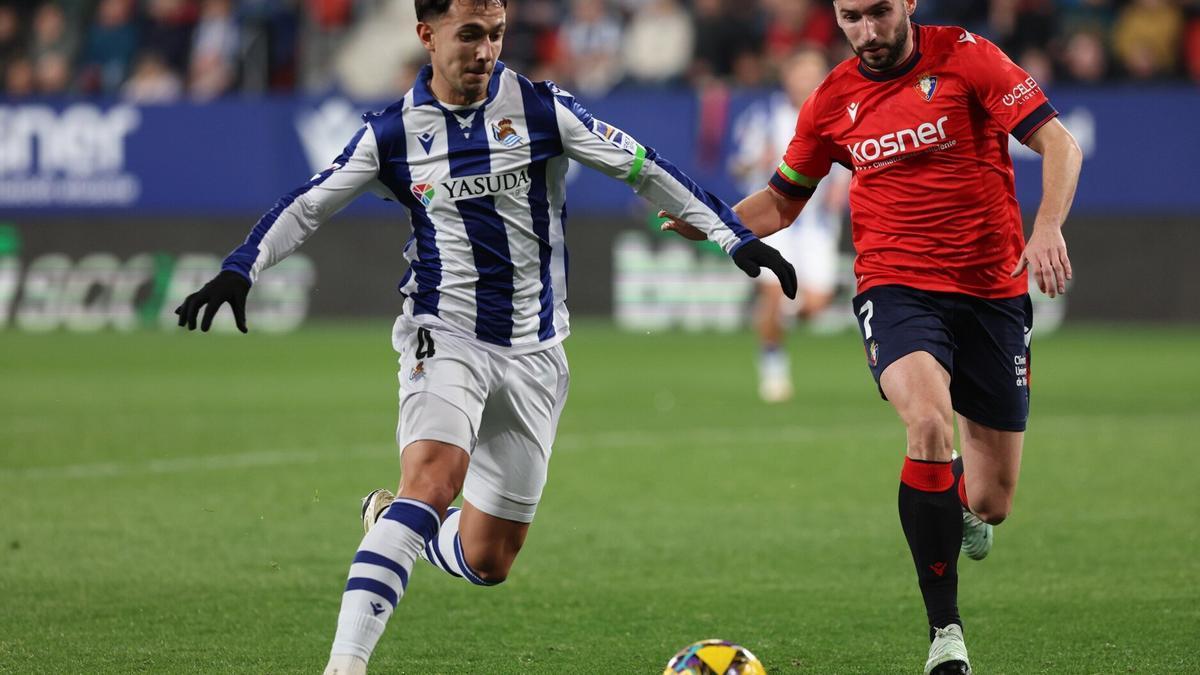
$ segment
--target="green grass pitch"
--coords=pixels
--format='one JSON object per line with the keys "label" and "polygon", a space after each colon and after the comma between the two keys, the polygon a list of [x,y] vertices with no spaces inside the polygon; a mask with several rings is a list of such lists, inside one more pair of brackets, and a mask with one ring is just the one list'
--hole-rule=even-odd
{"label": "green grass pitch", "polygon": [[[581,323],[567,344],[574,379],[539,516],[508,583],[480,590],[421,565],[371,664],[375,673],[658,673],[674,651],[695,640],[718,636],[750,646],[772,673],[920,673],[927,646],[920,599],[894,506],[905,435],[889,407],[878,399],[855,336],[800,337],[790,342],[800,391],[793,403],[769,408],[755,399],[751,335],[622,334],[604,324]],[[0,335],[0,672],[124,673],[133,672],[318,673],[327,656],[348,564],[360,537],[357,500],[373,487],[396,485],[398,471],[393,439],[397,383],[387,324],[313,327],[289,336],[172,334]],[[1200,671],[1200,333],[1195,329],[1072,328],[1034,343],[1033,412],[1014,515],[1000,528],[989,560],[961,562],[961,602],[972,659],[979,673],[1176,673]]]}

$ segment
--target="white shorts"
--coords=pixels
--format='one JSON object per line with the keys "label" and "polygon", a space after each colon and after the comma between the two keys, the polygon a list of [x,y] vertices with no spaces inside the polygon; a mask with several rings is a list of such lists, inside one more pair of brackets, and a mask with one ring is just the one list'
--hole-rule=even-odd
{"label": "white shorts", "polygon": [[455,445],[470,453],[470,462],[463,490],[464,498],[481,511],[500,518],[525,523],[532,521],[546,481],[548,464],[559,419],[567,397],[569,372],[562,344],[537,352],[514,356],[499,354],[471,340],[445,331],[418,326],[411,318],[401,315],[393,328],[393,345],[400,353],[400,406],[397,441],[401,450],[417,440],[435,440]]}
{"label": "white shorts", "polygon": [[[766,237],[763,241],[775,248],[795,267],[799,286],[802,291],[832,293],[836,287],[838,254],[838,228],[807,223],[802,220],[789,227]],[[775,274],[764,267],[758,279],[760,283],[778,283]]]}

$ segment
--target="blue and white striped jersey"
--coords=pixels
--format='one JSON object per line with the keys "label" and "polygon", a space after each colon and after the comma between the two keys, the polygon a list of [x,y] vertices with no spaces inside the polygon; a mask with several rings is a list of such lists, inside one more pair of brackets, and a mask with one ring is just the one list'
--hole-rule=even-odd
{"label": "blue and white striped jersey", "polygon": [[729,253],[754,236],[726,206],[661,157],[620,130],[591,116],[571,95],[548,82],[533,83],[497,61],[484,102],[462,107],[440,103],[429,90],[430,66],[423,68],[413,88],[399,101],[383,111],[364,115],[365,123],[331,166],[282,199],[256,224],[244,244],[229,255],[222,265],[251,279],[295,250],[320,224],[366,190],[402,204],[410,210],[413,234],[403,252],[410,265],[400,284],[405,313],[421,324],[452,331],[510,353],[525,353],[552,347],[568,335],[565,174],[569,157],[626,183],[647,200],[697,226]]}

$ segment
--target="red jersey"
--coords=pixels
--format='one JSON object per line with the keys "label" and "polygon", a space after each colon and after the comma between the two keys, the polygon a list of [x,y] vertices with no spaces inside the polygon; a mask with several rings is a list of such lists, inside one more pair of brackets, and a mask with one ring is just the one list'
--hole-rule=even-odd
{"label": "red jersey", "polygon": [[837,66],[803,105],[792,140],[770,186],[785,197],[805,200],[835,161],[854,170],[850,194],[851,218],[858,292],[883,284],[899,284],[924,290],[957,292],[985,298],[1013,297],[1027,292],[1027,277],[1009,278],[1025,244],[1007,138],[1008,133],[1023,142],[1057,114],[1036,82],[993,44],[961,28],[912,25],[914,49],[907,61],[883,73],[867,70],[855,57]]}

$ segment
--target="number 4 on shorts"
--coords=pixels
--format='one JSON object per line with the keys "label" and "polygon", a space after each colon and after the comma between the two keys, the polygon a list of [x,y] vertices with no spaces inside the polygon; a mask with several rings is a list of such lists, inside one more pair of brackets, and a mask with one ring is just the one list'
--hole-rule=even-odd
{"label": "number 4 on shorts", "polygon": [[414,356],[418,359],[423,359],[435,356],[435,345],[430,331],[424,327],[420,327],[417,331],[418,348]]}

